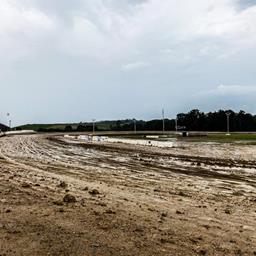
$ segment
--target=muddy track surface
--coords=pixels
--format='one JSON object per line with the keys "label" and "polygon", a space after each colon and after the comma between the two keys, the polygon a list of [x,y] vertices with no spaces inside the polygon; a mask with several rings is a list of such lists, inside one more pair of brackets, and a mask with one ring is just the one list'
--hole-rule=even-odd
{"label": "muddy track surface", "polygon": [[255,146],[221,144],[185,143],[169,149],[140,146],[118,143],[85,143],[65,139],[61,136],[32,135],[28,136],[5,137],[0,139],[0,255],[256,255],[256,150]]}

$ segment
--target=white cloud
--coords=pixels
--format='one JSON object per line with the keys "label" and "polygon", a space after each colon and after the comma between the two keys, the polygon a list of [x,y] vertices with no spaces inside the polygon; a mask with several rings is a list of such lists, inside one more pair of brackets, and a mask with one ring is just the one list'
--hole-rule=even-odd
{"label": "white cloud", "polygon": [[243,48],[250,46],[255,46],[256,38],[256,28],[254,24],[256,23],[256,6],[253,6],[242,11],[236,9],[231,3],[225,7],[213,9],[200,19],[197,32],[199,36],[208,36],[211,38],[220,38],[227,41],[231,45],[233,44]]}
{"label": "white cloud", "polygon": [[132,62],[134,63],[129,63],[122,66],[122,70],[126,71],[130,71],[142,69],[150,66],[150,63],[148,62]]}
{"label": "white cloud", "polygon": [[[194,57],[198,55],[194,51],[200,44],[201,50],[200,54],[220,58],[234,54],[236,49],[243,50],[249,47],[256,48],[256,6],[242,10],[237,7],[237,0],[199,0],[195,1],[179,0],[171,0],[161,1],[157,0],[137,1],[136,4],[126,1],[119,2],[98,0],[81,2],[75,9],[75,2],[73,8],[64,10],[63,15],[42,9],[36,3],[41,1],[30,2],[22,0],[1,0],[0,7],[0,34],[2,38],[0,46],[0,56],[14,48],[17,54],[28,51],[24,45],[35,42],[40,49],[44,48],[47,43],[52,48],[60,49],[64,54],[77,56],[81,55],[112,60],[134,58],[138,52],[142,55],[159,55],[159,49],[168,49],[177,53],[181,57],[188,44]],[[23,44],[23,49],[19,46]]]}
{"label": "white cloud", "polygon": [[56,27],[55,21],[53,17],[48,16],[35,7],[24,8],[18,1],[10,0],[12,1],[1,0],[0,5],[0,54],[1,61],[14,61],[20,58],[31,54],[36,48],[40,48],[41,50],[46,47],[45,42],[46,37],[49,44],[50,35],[54,34]]}
{"label": "white cloud", "polygon": [[52,19],[35,7],[31,6],[32,7],[25,8],[16,1],[1,0],[0,5],[0,29],[1,33],[17,32],[21,32],[26,33],[32,29],[39,28],[45,30],[51,29],[53,27],[54,23]]}
{"label": "white cloud", "polygon": [[224,96],[241,95],[249,95],[252,93],[256,93],[256,86],[242,85],[220,85],[213,89],[209,90],[198,93],[197,96]]}
{"label": "white cloud", "polygon": [[72,31],[64,30],[61,35],[59,43],[61,49],[64,53],[69,54],[76,56],[91,56],[96,57],[104,55],[105,45],[106,44],[104,36],[93,22],[88,19],[81,17],[73,17],[73,22]]}
{"label": "white cloud", "polygon": [[[185,104],[194,92],[204,90],[195,101],[196,106],[205,100],[205,104],[209,105],[210,98],[218,105],[222,102],[229,104],[228,98],[233,98],[232,104],[237,106],[240,95],[251,99],[251,106],[255,106],[255,90],[253,86],[231,85],[220,86],[212,89],[210,85],[222,82],[227,85],[231,81],[235,84],[255,84],[256,32],[256,4],[241,8],[239,4],[240,0],[159,0],[43,0],[0,0],[0,86],[5,91],[0,96],[3,107],[8,105],[8,95],[17,95],[21,102],[16,101],[12,106],[25,117],[27,112],[18,106],[35,99],[40,100],[38,89],[43,88],[46,102],[52,97],[51,109],[55,109],[56,99],[76,105],[78,101],[83,105],[83,109],[88,109],[88,101],[97,96],[103,87],[106,92],[101,102],[106,105],[117,99],[116,94],[131,93],[131,85],[136,86],[137,93],[134,105],[135,111],[141,110],[141,97],[154,98],[154,101],[149,100],[144,110],[151,115],[157,108],[161,109],[164,103],[177,110]],[[119,113],[129,112],[131,102],[127,101],[122,108],[118,108]],[[92,108],[105,113],[106,109],[99,106],[96,100],[90,103]],[[60,97],[60,88],[69,93],[71,87],[76,94],[68,93]],[[79,107],[74,115],[84,118],[84,113]],[[63,113],[68,111],[65,103],[61,109]],[[150,68],[150,73],[143,72],[145,68]],[[45,116],[50,115],[45,108]],[[117,110],[113,107],[110,114]],[[88,100],[84,99],[87,94]]]}
{"label": "white cloud", "polygon": [[[176,53],[175,57],[186,62],[189,60],[183,58],[185,50],[189,49],[190,53],[185,53],[191,60],[195,57],[206,56],[222,60],[225,55],[225,59],[241,51],[246,51],[249,47],[255,49],[256,41],[256,6],[252,6],[244,10],[237,8],[237,0],[199,0],[195,1],[179,0],[168,0],[160,2],[157,0],[152,0],[144,1],[136,5],[127,4],[123,1],[122,8],[113,1],[108,1],[96,0],[92,2],[85,1],[84,9],[78,15],[71,18],[74,26],[62,28],[64,32],[59,43],[61,46],[63,41],[69,42],[67,48],[64,44],[63,53],[79,55],[80,54],[98,58],[107,59],[114,61],[135,58],[138,53],[144,56],[149,56],[156,57],[159,53],[159,49],[168,49]],[[172,57],[165,55],[167,59]]]}
{"label": "white cloud", "polygon": [[189,100],[189,108],[197,108],[201,109],[205,111],[209,111],[221,109],[232,109],[236,111],[243,110],[253,113],[256,111],[255,104],[256,86],[250,85],[220,85],[216,87],[216,88],[199,92],[192,95]]}

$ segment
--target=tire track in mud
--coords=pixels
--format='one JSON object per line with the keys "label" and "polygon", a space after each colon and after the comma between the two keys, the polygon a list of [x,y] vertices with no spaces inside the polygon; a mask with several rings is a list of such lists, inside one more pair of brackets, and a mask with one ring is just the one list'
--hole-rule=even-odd
{"label": "tire track in mud", "polygon": [[[20,145],[18,147],[14,147],[14,153],[11,149],[10,151],[5,149],[3,149],[3,145],[1,145],[0,150],[0,158],[4,159],[6,163],[8,163],[19,168],[27,171],[31,171],[40,175],[43,177],[46,175],[51,177],[59,180],[64,178],[68,175],[70,180],[71,178],[72,180],[72,176],[78,176],[73,173],[67,170],[68,169],[58,165],[63,162],[58,162],[54,164],[49,164],[51,159],[47,159],[46,163],[42,163],[38,161],[37,157],[35,157],[39,154],[35,154],[35,152],[39,153],[38,152],[37,150],[33,152],[31,150],[27,150],[29,143],[27,143],[26,138],[24,138],[25,142],[19,143]],[[16,157],[14,156],[15,152],[22,149],[21,153],[22,151],[22,156]],[[77,180],[75,177],[72,182],[76,182]],[[35,162],[38,164],[33,164],[33,162]],[[33,154],[28,154],[28,152],[32,153]],[[75,166],[71,165],[69,165],[73,167]],[[7,153],[11,153],[10,155]],[[7,142],[10,143],[10,141]]]}
{"label": "tire track in mud", "polygon": [[[179,155],[171,153],[166,153],[158,152],[150,153],[146,148],[135,149],[132,147],[127,148],[114,145],[100,145],[88,143],[83,143],[79,144],[77,142],[74,146],[79,146],[86,149],[91,149],[103,152],[109,152],[112,157],[107,159],[103,158],[98,160],[98,163],[104,163],[109,162],[110,165],[115,166],[121,166],[126,168],[139,170],[142,172],[155,172],[167,177],[172,173],[211,179],[217,179],[229,181],[244,182],[256,188],[256,175],[246,173],[236,170],[239,168],[246,168],[255,169],[256,165],[255,161],[221,159],[204,157],[199,157],[184,155]],[[112,156],[128,158],[129,156],[131,164],[122,162],[114,159]],[[50,138],[49,140],[53,141],[62,145],[65,145],[66,143],[56,138]],[[200,163],[200,166],[192,166],[197,164]],[[202,164],[206,166],[201,167]]]}
{"label": "tire track in mud", "polygon": [[[68,185],[68,189],[78,200],[75,206],[65,206],[65,213],[55,213],[49,216],[46,211],[47,230],[56,239],[56,233],[49,221],[49,217],[60,221],[68,214],[69,226],[75,221],[77,226],[75,232],[80,229],[91,231],[101,237],[104,231],[107,239],[112,232],[118,230],[118,237],[123,236],[121,247],[128,240],[138,238],[139,243],[143,237],[146,242],[145,248],[160,248],[159,252],[164,248],[170,253],[172,246],[177,246],[178,251],[186,245],[187,253],[194,247],[196,252],[207,246],[209,255],[215,255],[215,251],[222,252],[220,248],[216,248],[216,244],[220,244],[224,241],[234,247],[226,252],[233,252],[236,247],[251,251],[256,239],[254,235],[255,217],[254,209],[255,189],[253,190],[255,175],[252,163],[244,160],[250,167],[251,173],[239,169],[243,162],[235,160],[233,166],[229,167],[230,162],[217,158],[208,158],[176,154],[174,150],[156,149],[148,147],[136,147],[128,145],[108,144],[92,144],[64,141],[62,137],[51,137],[37,135],[5,138],[0,140],[0,159],[10,172],[6,177],[4,185],[9,191],[10,185],[23,191],[27,196],[31,197],[31,204],[35,206],[34,199],[37,193],[40,196],[47,195],[47,211],[55,211],[56,206],[53,202],[61,200],[66,193],[65,189],[59,189],[60,181],[65,181]],[[85,186],[99,189],[101,195],[93,196],[84,190]],[[21,169],[25,171],[21,175],[10,181],[9,177]],[[23,180],[32,184],[30,190],[21,187]],[[33,186],[42,176],[47,180],[40,182],[40,187]],[[37,225],[41,224],[42,215],[35,215]],[[91,226],[86,230],[80,220],[87,221]],[[74,233],[70,233],[65,241],[70,241]],[[236,238],[236,244],[230,242],[231,236]],[[23,224],[26,229],[30,224],[30,214],[28,223]],[[239,192],[243,189],[240,196],[232,193]],[[242,187],[250,185],[248,191]],[[217,255],[228,255],[225,251]],[[224,212],[228,208],[230,215]],[[122,222],[116,223],[117,218]],[[83,201],[86,205],[80,206]],[[106,213],[109,209],[114,211]],[[127,255],[131,255],[129,249]],[[167,255],[159,253],[155,255]],[[153,255],[151,253],[142,255]]]}
{"label": "tire track in mud", "polygon": [[255,173],[240,171],[241,166],[245,166],[251,169],[256,165],[254,161],[212,158],[199,156],[197,157],[193,156],[176,154],[172,151],[168,152],[160,149],[156,152],[156,149],[148,147],[136,147],[128,145],[109,144],[99,144],[71,142],[64,141],[62,137],[28,136],[23,136],[16,138],[9,138],[3,141],[0,147],[0,152],[1,156],[11,163],[27,169],[42,173],[46,172],[58,177],[63,176],[92,180],[106,180],[105,175],[109,177],[109,183],[119,182],[120,183],[139,181],[154,184],[168,180],[174,177],[185,175],[189,178],[213,181],[217,180],[223,183],[228,182],[234,182],[238,184],[244,184],[256,188],[256,178]]}
{"label": "tire track in mud", "polygon": [[[232,167],[232,166],[248,168],[256,168],[256,160],[234,159],[229,158],[228,156],[225,158],[216,157],[213,153],[211,157],[197,155],[197,156],[193,155],[191,150],[191,154],[183,154],[177,151],[178,152],[173,153],[169,147],[168,149],[162,148],[150,147],[138,145],[132,146],[126,143],[116,143],[98,144],[81,142],[81,143],[69,141],[69,144],[72,144],[78,146],[86,147],[87,149],[91,148],[97,150],[106,152],[107,151],[113,153],[120,152],[129,154],[133,153],[137,153],[139,152],[142,157],[155,159],[153,158],[166,157],[175,158],[182,161],[187,162],[198,162],[210,165],[216,165],[226,167]],[[47,139],[63,145],[67,144],[63,139],[56,137],[51,137]]]}

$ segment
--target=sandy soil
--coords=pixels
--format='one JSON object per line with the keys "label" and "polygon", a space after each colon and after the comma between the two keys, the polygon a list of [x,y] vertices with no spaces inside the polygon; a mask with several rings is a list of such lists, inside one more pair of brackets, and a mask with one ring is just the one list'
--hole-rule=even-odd
{"label": "sandy soil", "polygon": [[256,255],[256,147],[242,145],[191,143],[184,143],[168,149],[117,143],[81,143],[60,137],[33,135],[29,136],[4,137],[0,139],[0,255],[171,255]]}

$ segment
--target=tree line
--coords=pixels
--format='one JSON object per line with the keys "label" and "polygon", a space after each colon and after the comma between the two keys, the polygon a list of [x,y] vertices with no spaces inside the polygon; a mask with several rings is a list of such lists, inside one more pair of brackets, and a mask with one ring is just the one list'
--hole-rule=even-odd
{"label": "tree line", "polygon": [[[205,113],[197,109],[194,109],[187,113],[179,113],[176,120],[174,119],[165,119],[165,131],[172,131],[176,130],[176,123],[179,131],[218,131],[222,132],[227,131],[227,113],[229,113],[229,123],[230,131],[256,131],[256,115],[253,115],[244,111],[235,112],[231,110],[226,111],[222,110],[211,112]],[[136,129],[143,131],[161,131],[163,128],[163,122],[162,118],[157,120],[143,121],[136,121]],[[118,131],[133,130],[134,128],[134,120],[124,124],[119,120],[116,125],[113,129]]]}
{"label": "tree line", "polygon": [[[194,109],[187,113],[180,113],[177,115],[177,119],[165,119],[165,131],[176,131],[176,123],[179,131],[218,131],[222,132],[227,131],[227,117],[226,113],[229,113],[229,121],[230,131],[256,131],[256,115],[253,115],[244,111],[235,112],[231,110],[226,111],[222,110],[211,112],[205,113],[197,109]],[[133,131],[135,128],[135,122],[136,124],[136,131],[163,131],[163,119],[158,119],[147,121],[141,120],[127,119],[125,120],[106,121],[96,122],[95,125],[95,131]],[[48,128],[39,128],[37,132],[91,132],[93,128],[92,127],[92,123],[81,123],[75,126],[73,125],[67,125],[61,129],[61,128],[56,129]]]}

